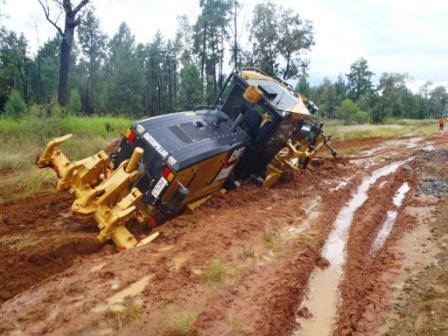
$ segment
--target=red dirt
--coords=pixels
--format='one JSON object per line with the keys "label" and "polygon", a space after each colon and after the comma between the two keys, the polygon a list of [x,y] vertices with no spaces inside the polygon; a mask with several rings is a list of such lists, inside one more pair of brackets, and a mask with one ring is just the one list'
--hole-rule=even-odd
{"label": "red dirt", "polygon": [[[347,248],[347,258],[350,262],[345,265],[344,272],[345,276],[340,288],[343,303],[338,312],[337,328],[334,335],[363,335],[384,322],[381,312],[389,303],[385,294],[389,285],[378,280],[384,271],[394,267],[395,256],[387,251],[387,244],[392,244],[402,232],[408,230],[413,223],[412,219],[401,216],[397,218],[394,229],[388,239],[386,246],[381,249],[379,253],[371,254],[372,244],[381,226],[386,219],[387,211],[393,208],[392,199],[398,188],[406,181],[414,188],[416,177],[400,170],[388,178],[389,183],[379,190],[375,187],[371,188],[368,199],[358,211],[355,217],[349,233],[350,237]],[[407,197],[408,201],[412,197],[409,193]],[[403,206],[407,206],[405,201]]]}
{"label": "red dirt", "polygon": [[[218,195],[192,214],[179,216],[160,227],[160,236],[150,245],[120,253],[112,253],[112,245],[101,247],[95,243],[96,225],[91,221],[82,221],[66,214],[71,202],[71,195],[47,195],[30,199],[25,202],[2,205],[0,209],[5,225],[0,228],[1,240],[18,234],[31,240],[38,240],[40,244],[19,249],[1,244],[0,248],[8,261],[0,266],[1,298],[6,301],[0,308],[0,334],[16,331],[34,335],[59,335],[67,333],[86,335],[94,333],[156,335],[202,334],[207,335],[290,335],[297,326],[296,315],[311,318],[308,310],[297,311],[308,290],[308,279],[315,267],[328,268],[328,261],[320,257],[320,251],[326,240],[336,216],[366,173],[386,164],[381,155],[355,164],[347,156],[337,160],[322,160],[317,172],[294,173],[270,190],[247,185],[223,195]],[[384,246],[373,258],[369,255],[370,246],[391,205],[393,194],[403,181],[408,181],[413,188],[419,176],[400,170],[386,178],[389,182],[379,191],[380,179],[370,192],[368,201],[357,212],[350,233],[345,278],[340,287],[343,301],[335,335],[361,334],[382,322],[378,317],[381,309],[388,310],[388,303],[381,295],[387,292],[389,286],[378,281],[382,273],[394,270],[397,259],[389,250],[401,233],[412,228],[413,219],[399,214],[394,230]],[[154,275],[142,292],[124,303],[126,310],[122,313],[100,313],[94,310],[112,295],[146,276]],[[369,149],[381,143],[382,139],[363,139],[334,144],[339,148]],[[396,149],[406,143],[405,138],[390,146],[389,155],[394,161],[412,153]],[[206,275],[214,261],[220,261],[217,275]],[[192,316],[189,330],[178,326]],[[348,180],[348,185],[335,190],[341,179]],[[305,225],[312,211],[317,215]],[[434,137],[433,142],[443,143],[444,139]],[[302,225],[300,233],[289,234]],[[317,205],[315,210],[309,210],[314,200]],[[411,192],[403,206],[410,202]]]}
{"label": "red dirt", "polygon": [[99,244],[96,238],[96,224],[90,220],[81,220],[68,215],[68,209],[71,204],[71,197],[67,194],[56,195],[50,194],[31,198],[19,203],[12,203],[1,205],[0,210],[3,225],[0,226],[0,252],[4,260],[0,265],[0,302],[4,301],[53,275],[58,273],[70,267],[78,256],[95,255],[93,254],[104,255],[107,248]]}

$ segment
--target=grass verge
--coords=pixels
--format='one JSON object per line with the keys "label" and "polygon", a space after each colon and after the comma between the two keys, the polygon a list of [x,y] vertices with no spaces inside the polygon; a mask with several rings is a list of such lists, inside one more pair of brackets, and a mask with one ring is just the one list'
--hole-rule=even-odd
{"label": "grass verge", "polygon": [[325,123],[325,132],[332,135],[339,140],[345,140],[359,138],[373,138],[377,137],[386,138],[391,138],[409,135],[416,136],[425,136],[437,133],[438,131],[438,125],[436,120],[414,120],[404,119],[402,120],[395,120],[394,124],[386,125],[358,125],[342,126],[332,121]]}
{"label": "grass verge", "polygon": [[41,118],[33,117],[17,120],[5,118],[0,118],[0,140],[2,144],[0,151],[0,203],[20,200],[36,193],[52,191],[56,182],[55,173],[49,170],[38,170],[34,164],[36,157],[41,153],[47,142],[58,136],[70,133],[75,136],[60,147],[70,160],[77,160],[92,155],[108,146],[115,139],[133,122],[129,119],[114,117],[80,117],[68,116],[63,118],[56,117],[50,118]]}

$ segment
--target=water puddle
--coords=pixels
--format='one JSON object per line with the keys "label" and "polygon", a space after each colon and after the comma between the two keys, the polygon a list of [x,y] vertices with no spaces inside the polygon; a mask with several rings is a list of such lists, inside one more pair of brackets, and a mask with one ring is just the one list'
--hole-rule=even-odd
{"label": "water puddle", "polygon": [[156,274],[150,274],[135,282],[126,288],[116,293],[110,297],[106,299],[105,303],[101,304],[93,309],[93,312],[98,313],[104,312],[108,310],[116,311],[120,311],[124,309],[123,303],[126,298],[135,296],[141,293],[149,282]]}
{"label": "water puddle", "polygon": [[[380,249],[384,244],[386,240],[389,236],[393,228],[398,212],[397,210],[391,210],[387,212],[387,217],[383,225],[379,231],[377,236],[374,241],[372,247],[372,253],[374,253]],[[393,199],[393,204],[399,209],[406,195],[410,189],[409,185],[406,181],[398,190]]]}
{"label": "water puddle", "polygon": [[295,237],[300,234],[302,233],[309,228],[313,220],[315,220],[319,215],[318,205],[319,206],[321,199],[321,197],[320,196],[315,199],[311,201],[309,205],[304,209],[306,216],[306,218],[302,221],[301,219],[292,226],[287,229],[287,235],[291,237]]}
{"label": "water puddle", "polygon": [[96,265],[90,269],[90,273],[93,273],[98,271],[104,268],[107,264],[108,263],[104,262],[102,263],[101,263],[97,265]]}
{"label": "water puddle", "polygon": [[351,178],[346,178],[348,179],[342,179],[337,186],[336,186],[332,188],[330,188],[330,191],[337,191],[344,188],[348,185],[351,180]]}
{"label": "water puddle", "polygon": [[422,137],[415,137],[417,138],[413,138],[409,139],[408,143],[406,144],[406,148],[411,149],[416,148],[418,143],[424,140],[424,138]]}
{"label": "water puddle", "polygon": [[387,180],[385,180],[381,182],[378,187],[380,189],[384,187],[387,183]]}
{"label": "water puddle", "polygon": [[398,190],[393,199],[393,204],[398,208],[400,207],[407,193],[408,191],[409,193],[410,188],[409,184],[406,182],[402,184],[402,185]]}
{"label": "water puddle", "polygon": [[368,192],[370,188],[379,178],[389,175],[398,169],[407,160],[393,163],[377,170],[373,172],[371,176],[365,178],[360,185],[348,204],[343,207],[337,216],[334,224],[334,228],[323,248],[322,256],[329,261],[330,266],[323,270],[316,269],[311,276],[310,280],[308,297],[302,304],[300,308],[307,307],[314,316],[310,319],[297,318],[297,321],[300,327],[294,331],[293,336],[325,336],[331,334],[335,320],[339,301],[339,293],[338,288],[339,284],[342,279],[342,272],[346,257],[346,253],[345,249],[348,238],[348,231],[353,220],[355,213],[368,198]]}
{"label": "water puddle", "polygon": [[423,150],[427,151],[431,151],[435,150],[435,148],[433,144],[430,144],[425,146],[424,145]]}

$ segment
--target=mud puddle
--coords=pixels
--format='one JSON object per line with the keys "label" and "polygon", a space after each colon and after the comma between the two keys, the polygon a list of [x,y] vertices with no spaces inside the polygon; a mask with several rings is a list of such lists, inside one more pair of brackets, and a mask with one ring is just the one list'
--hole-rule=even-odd
{"label": "mud puddle", "polygon": [[405,182],[397,191],[393,199],[393,203],[397,209],[397,210],[389,210],[387,213],[387,217],[385,221],[379,231],[373,243],[372,248],[372,253],[374,253],[380,249],[389,236],[393,228],[396,219],[398,214],[398,209],[399,209],[403,201],[410,189],[409,183]]}
{"label": "mud puddle", "polygon": [[312,314],[312,318],[308,319],[298,318],[297,323],[301,326],[294,331],[293,335],[300,336],[330,335],[333,329],[336,318],[337,309],[339,302],[339,293],[338,288],[343,276],[342,272],[346,257],[346,246],[348,238],[348,232],[356,212],[364,203],[368,197],[368,192],[371,186],[379,179],[392,173],[408,160],[396,162],[375,171],[369,176],[364,179],[347,205],[342,208],[335,221],[333,230],[330,234],[329,238],[323,248],[322,257],[328,260],[330,266],[323,270],[316,269],[311,276],[309,286],[309,293],[307,298],[302,304],[300,308],[306,307]]}

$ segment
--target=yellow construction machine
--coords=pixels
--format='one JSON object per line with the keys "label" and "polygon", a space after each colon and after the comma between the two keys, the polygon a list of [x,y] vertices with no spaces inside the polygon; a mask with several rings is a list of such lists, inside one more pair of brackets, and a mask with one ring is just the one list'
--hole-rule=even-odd
{"label": "yellow construction machine", "polygon": [[312,117],[317,108],[313,103],[297,93],[286,83],[254,69],[246,69],[229,76],[214,105],[198,107],[193,111],[166,114],[135,122],[124,132],[119,145],[113,153],[107,154],[103,151],[80,161],[72,162],[57,147],[72,136],[66,135],[50,141],[36,163],[39,168],[52,168],[58,176],[57,191],[68,190],[76,197],[70,211],[78,216],[94,216],[100,231],[98,238],[102,243],[111,240],[122,250],[146,244],[157,236],[157,231],[138,242],[125,225],[129,222],[135,220],[155,230],[158,225],[187,209],[194,210],[218,192],[235,188],[244,183],[255,183],[270,188],[286,171],[306,169],[311,158],[325,145],[334,157],[336,153],[329,143],[329,138],[323,134],[322,125],[315,122]]}

